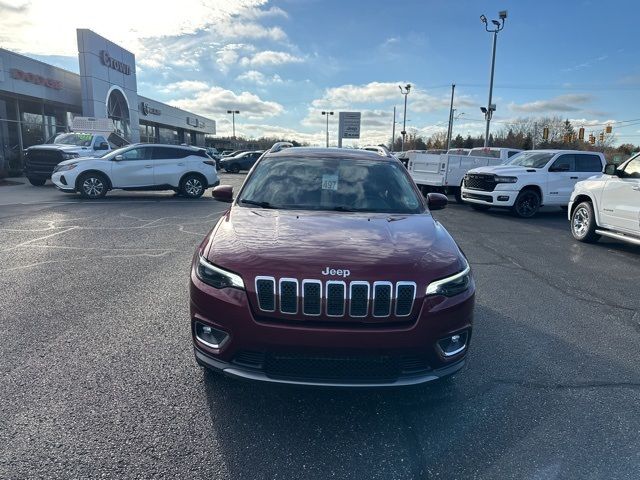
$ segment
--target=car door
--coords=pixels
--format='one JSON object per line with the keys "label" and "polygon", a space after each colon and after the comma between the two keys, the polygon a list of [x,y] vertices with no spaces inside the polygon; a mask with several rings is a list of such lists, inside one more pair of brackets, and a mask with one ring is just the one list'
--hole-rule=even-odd
{"label": "car door", "polygon": [[154,168],[154,179],[155,185],[165,185],[177,187],[181,177],[186,171],[186,162],[185,158],[188,153],[186,150],[169,146],[154,146],[152,149],[152,156]]}
{"label": "car door", "polygon": [[640,235],[640,155],[630,161],[619,170],[616,175],[612,175],[607,181],[603,190],[600,209],[602,226],[610,226],[629,233]]}
{"label": "car door", "polygon": [[546,205],[567,205],[574,188],[575,184],[578,180],[578,176],[575,170],[575,154],[562,154],[553,161],[548,170],[547,183],[547,195],[543,202]]}
{"label": "car door", "polygon": [[111,181],[114,188],[143,187],[152,186],[154,183],[154,178],[153,165],[151,159],[151,147],[141,146],[129,148],[112,159]]}
{"label": "car door", "polygon": [[243,169],[250,170],[261,155],[261,153],[257,152],[253,152],[248,155],[244,163],[246,164],[242,167],[245,168]]}

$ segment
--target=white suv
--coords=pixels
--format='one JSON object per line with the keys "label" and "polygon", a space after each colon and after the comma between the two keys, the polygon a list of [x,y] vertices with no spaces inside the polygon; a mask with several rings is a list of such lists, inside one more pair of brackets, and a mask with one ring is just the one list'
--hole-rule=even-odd
{"label": "white suv", "polygon": [[487,210],[492,207],[510,208],[516,216],[526,218],[533,217],[541,206],[556,206],[566,208],[575,185],[579,181],[602,173],[606,162],[603,153],[566,150],[531,150],[514,155],[509,162],[503,165],[482,167],[471,170],[465,175],[462,188],[462,201],[469,203],[475,210]]}
{"label": "white suv", "polygon": [[58,164],[52,175],[52,182],[61,190],[67,192],[79,192],[83,197],[92,199],[103,197],[110,189],[139,190],[164,190],[171,189],[186,197],[197,198],[203,194],[206,188],[218,185],[219,181],[214,160],[209,157],[204,149],[185,146],[146,144],[137,144],[115,150],[101,157],[71,159]]}
{"label": "white suv", "polygon": [[595,242],[603,235],[634,244],[640,245],[640,152],[617,168],[612,164],[606,166],[604,175],[577,183],[569,204],[569,219],[573,236],[578,240],[586,242]]}

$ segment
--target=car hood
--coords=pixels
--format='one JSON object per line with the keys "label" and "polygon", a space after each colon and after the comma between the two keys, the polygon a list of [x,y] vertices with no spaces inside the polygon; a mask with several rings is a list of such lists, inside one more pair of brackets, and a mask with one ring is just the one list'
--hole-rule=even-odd
{"label": "car hood", "polygon": [[73,164],[81,162],[85,162],[91,160],[95,160],[98,158],[94,157],[80,157],[76,158],[62,161],[58,163],[58,166]]}
{"label": "car hood", "polygon": [[[416,215],[398,215],[263,209],[234,206],[221,219],[212,232],[204,252],[210,262],[240,274],[247,281],[252,282],[255,276],[291,277],[300,279],[390,281],[415,281],[420,289],[431,281],[456,273],[464,268],[465,262],[457,245],[442,225],[428,213]],[[350,276],[322,275],[327,268],[338,270],[349,270]]]}
{"label": "car hood", "polygon": [[93,150],[89,147],[84,147],[72,145],[52,144],[44,144],[30,147],[26,150],[53,150],[60,151],[68,153],[79,153],[83,154],[88,151],[93,152]]}
{"label": "car hood", "polygon": [[526,167],[507,165],[498,165],[496,166],[488,166],[471,169],[468,173],[495,174],[495,175],[514,176],[521,174],[531,173],[534,169],[530,167]]}

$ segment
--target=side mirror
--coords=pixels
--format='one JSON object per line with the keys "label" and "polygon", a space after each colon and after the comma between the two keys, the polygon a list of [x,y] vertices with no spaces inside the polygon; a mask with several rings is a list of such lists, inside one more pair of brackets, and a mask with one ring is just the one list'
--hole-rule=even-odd
{"label": "side mirror", "polygon": [[123,155],[119,154],[120,155],[117,155],[112,159],[117,162],[124,160],[124,159]]}
{"label": "side mirror", "polygon": [[229,203],[233,201],[233,187],[230,185],[222,185],[215,187],[212,191],[212,197],[216,200]]}
{"label": "side mirror", "polygon": [[617,175],[617,166],[614,164],[607,164],[605,167],[604,172],[605,174],[610,175]]}
{"label": "side mirror", "polygon": [[429,193],[427,196],[428,209],[433,210],[439,210],[444,208],[448,203],[448,198],[444,194],[436,193]]}

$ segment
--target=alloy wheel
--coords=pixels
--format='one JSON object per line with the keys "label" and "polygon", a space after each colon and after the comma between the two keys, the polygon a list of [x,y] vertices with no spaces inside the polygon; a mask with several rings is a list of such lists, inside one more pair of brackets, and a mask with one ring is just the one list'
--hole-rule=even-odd
{"label": "alloy wheel", "polygon": [[196,178],[191,178],[186,181],[184,186],[186,193],[190,196],[198,196],[201,192],[203,187],[201,181]]}
{"label": "alloy wheel", "polygon": [[574,214],[572,227],[576,236],[581,237],[581,238],[585,236],[589,228],[590,219],[589,212],[586,207],[580,206]]}
{"label": "alloy wheel", "polygon": [[87,196],[92,197],[96,197],[101,195],[104,189],[104,184],[100,178],[94,177],[90,177],[85,179],[83,183],[82,187]]}
{"label": "alloy wheel", "polygon": [[528,217],[532,216],[536,213],[539,208],[539,199],[537,195],[533,192],[525,192],[521,197],[517,205],[517,212],[520,216],[524,217]]}

